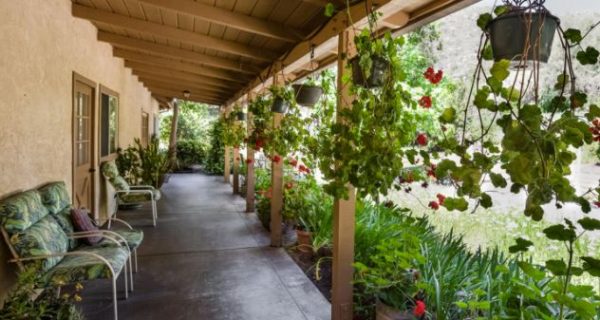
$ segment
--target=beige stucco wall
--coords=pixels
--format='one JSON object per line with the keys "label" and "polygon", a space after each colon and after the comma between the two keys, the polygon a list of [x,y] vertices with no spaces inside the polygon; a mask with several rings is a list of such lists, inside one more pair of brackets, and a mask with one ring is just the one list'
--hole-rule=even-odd
{"label": "beige stucco wall", "polygon": [[[122,60],[113,57],[111,46],[96,40],[96,29],[90,22],[72,17],[70,0],[0,0],[0,102],[0,198],[19,191],[36,187],[50,181],[64,180],[71,189],[72,171],[72,80],[73,71],[120,94],[119,117],[119,145],[125,147],[141,134],[141,110],[150,114],[150,124],[158,113],[158,104],[149,93],[124,65]],[[7,264],[8,254],[6,246],[2,243],[0,247],[0,298],[13,281],[14,269]],[[96,179],[98,187],[100,179]]]}

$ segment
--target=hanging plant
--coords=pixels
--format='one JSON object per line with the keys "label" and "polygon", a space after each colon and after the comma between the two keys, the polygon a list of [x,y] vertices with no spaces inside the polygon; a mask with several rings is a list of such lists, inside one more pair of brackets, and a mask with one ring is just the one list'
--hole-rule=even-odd
{"label": "hanging plant", "polygon": [[272,112],[281,113],[286,113],[289,107],[294,101],[294,93],[289,87],[285,86],[270,86],[269,90],[273,96],[273,102],[271,110]]}
{"label": "hanging plant", "polygon": [[295,100],[297,104],[307,107],[312,107],[316,104],[323,93],[323,89],[317,82],[314,78],[310,78],[302,84],[296,84],[292,86],[294,90],[295,94]]}
{"label": "hanging plant", "polygon": [[266,154],[276,154],[285,157],[293,152],[297,152],[303,150],[306,137],[309,133],[307,129],[312,120],[308,117],[304,117],[298,105],[294,104],[290,104],[284,117],[281,119],[280,126],[276,128],[269,126],[265,131],[265,140],[264,149]]}
{"label": "hanging plant", "polygon": [[236,117],[237,121],[246,121],[247,117],[247,116],[243,109],[240,105],[235,105],[232,112]]}
{"label": "hanging plant", "polygon": [[222,139],[225,146],[231,146],[235,148],[239,148],[244,141],[246,134],[246,130],[243,122],[238,121],[236,112],[232,112],[228,115],[222,115],[219,119],[223,124]]}
{"label": "hanging plant", "polygon": [[262,95],[257,97],[248,104],[248,111],[252,113],[252,131],[248,138],[248,145],[258,151],[262,150],[266,143],[267,138],[266,133],[267,129],[272,125],[273,119],[273,115],[271,111],[272,99],[264,95]]}
{"label": "hanging plant", "polygon": [[543,5],[546,0],[504,0],[505,5],[497,7],[495,11],[496,17],[489,14],[482,15],[478,22],[480,26],[484,28],[489,35],[492,51],[495,61],[499,61],[503,59],[517,61],[521,65],[525,65],[525,61],[531,60],[547,62],[550,56],[555,33],[560,23],[559,19],[551,14]]}

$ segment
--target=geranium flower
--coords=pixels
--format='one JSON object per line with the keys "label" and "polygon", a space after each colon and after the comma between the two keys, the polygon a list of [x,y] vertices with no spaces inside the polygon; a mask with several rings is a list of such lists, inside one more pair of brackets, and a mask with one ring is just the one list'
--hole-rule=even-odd
{"label": "geranium flower", "polygon": [[597,118],[592,121],[592,127],[589,128],[589,131],[592,133],[593,137],[593,141],[600,142],[600,118]]}
{"label": "geranium flower", "polygon": [[423,146],[427,145],[428,141],[428,138],[426,134],[424,133],[422,133],[418,135],[416,139],[416,143],[421,146]]}
{"label": "geranium flower", "polygon": [[442,194],[439,194],[439,192],[436,196],[440,205],[443,205],[446,197]]}
{"label": "geranium flower", "polygon": [[298,162],[295,158],[292,158],[288,159],[289,164],[294,167],[296,167],[298,163]]}
{"label": "geranium flower", "polygon": [[600,201],[595,201],[594,204],[595,205],[600,208]]}
{"label": "geranium flower", "polygon": [[436,178],[436,172],[435,172],[437,167],[436,164],[434,164],[432,163],[429,168],[427,172],[427,174],[429,177]]}
{"label": "geranium flower", "polygon": [[292,182],[288,182],[289,183],[286,183],[285,187],[287,188],[285,189],[289,189],[288,190],[293,188],[293,186],[294,186]]}
{"label": "geranium flower", "polygon": [[247,159],[245,160],[246,164],[250,164],[254,161],[251,159]]}
{"label": "geranium flower", "polygon": [[421,300],[416,300],[415,309],[414,307],[413,314],[417,317],[421,317],[425,314],[426,310],[426,304]]}
{"label": "geranium flower", "polygon": [[275,163],[279,163],[281,161],[281,157],[278,155],[276,155],[272,157],[272,161]]}
{"label": "geranium flower", "polygon": [[432,209],[434,210],[438,210],[439,208],[439,203],[435,201],[430,201],[432,202],[429,202],[428,206]]}
{"label": "geranium flower", "polygon": [[430,96],[423,96],[419,101],[419,105],[424,108],[431,108],[432,104],[432,100]]}
{"label": "geranium flower", "polygon": [[443,78],[443,72],[442,70],[438,70],[436,73],[433,67],[429,67],[423,74],[426,79],[430,81],[430,83],[434,84],[438,84]]}

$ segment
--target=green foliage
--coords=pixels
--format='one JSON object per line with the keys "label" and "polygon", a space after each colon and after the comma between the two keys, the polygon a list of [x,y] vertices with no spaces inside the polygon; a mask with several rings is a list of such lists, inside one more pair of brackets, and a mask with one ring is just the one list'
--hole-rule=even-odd
{"label": "green foliage", "polygon": [[158,138],[152,137],[147,146],[142,145],[140,139],[134,139],[134,145],[124,150],[119,150],[116,162],[118,168],[121,175],[126,179],[129,184],[136,185],[138,184],[149,185],[159,188],[164,181],[164,177],[171,169],[166,151],[160,149]]}
{"label": "green foliage", "polygon": [[237,120],[237,114],[234,112],[232,112],[228,115],[221,115],[218,121],[223,123],[222,124],[221,138],[224,145],[233,147],[238,148],[242,145],[246,136],[246,129],[243,122]]}
{"label": "green foliage", "polygon": [[210,145],[208,149],[207,154],[206,160],[204,164],[204,168],[206,172],[213,174],[222,174],[224,171],[224,143],[223,145],[222,135],[224,124],[222,121],[214,121],[211,125],[209,132],[210,141]]}
{"label": "green foliage", "polygon": [[176,145],[177,153],[177,164],[178,168],[187,168],[195,164],[200,164],[204,163],[207,153],[208,146],[199,140],[178,140]]}
{"label": "green foliage", "polygon": [[138,184],[141,178],[141,172],[140,163],[137,151],[134,147],[129,147],[125,149],[117,149],[117,157],[115,162],[120,173],[122,177],[126,180],[128,184],[133,185]]}
{"label": "green foliage", "polygon": [[0,312],[0,319],[7,320],[83,320],[84,316],[73,303],[80,300],[79,292],[83,287],[78,284],[73,294],[65,293],[59,296],[60,292],[57,287],[48,288],[38,296],[38,291],[45,287],[41,277],[34,268],[30,268],[23,271],[19,274],[16,288],[10,292]]}
{"label": "green foliage", "polygon": [[[209,124],[214,120],[214,116],[211,116],[208,105],[192,102],[180,100],[178,103],[179,113],[177,127],[177,136],[178,140],[184,140],[199,141],[203,144],[208,142],[206,138],[208,136]],[[165,116],[161,117],[160,134],[160,139],[163,144],[168,144],[170,136],[172,119],[172,114],[168,114]]]}

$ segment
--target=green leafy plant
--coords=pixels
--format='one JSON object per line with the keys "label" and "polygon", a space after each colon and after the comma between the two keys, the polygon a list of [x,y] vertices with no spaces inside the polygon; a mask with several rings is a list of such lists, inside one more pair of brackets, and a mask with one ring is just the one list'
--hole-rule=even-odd
{"label": "green leafy plant", "polygon": [[191,165],[200,164],[204,163],[206,156],[207,150],[207,146],[199,140],[179,140],[177,143],[177,167],[181,169],[190,167]]}
{"label": "green leafy plant", "polygon": [[217,120],[223,123],[221,135],[222,140],[225,146],[229,146],[233,147],[238,148],[242,145],[246,136],[246,130],[243,122],[237,120],[237,116],[233,111],[228,115],[223,115]]}
{"label": "green leafy plant", "polygon": [[224,170],[224,146],[222,138],[222,134],[224,123],[220,121],[214,121],[211,126],[210,131],[209,129],[210,142],[204,167],[205,171],[212,174],[222,174]]}
{"label": "green leafy plant", "polygon": [[142,146],[140,139],[134,139],[135,146],[140,166],[140,177],[142,184],[150,185],[156,188],[160,188],[164,182],[165,176],[171,169],[167,153],[166,151],[160,149],[158,138],[152,137],[147,146]]}
{"label": "green leafy plant", "polygon": [[274,85],[270,87],[269,86],[269,90],[272,95],[274,99],[278,98],[291,104],[295,103],[294,102],[294,93],[293,91],[290,87],[286,86],[282,86]]}
{"label": "green leafy plant", "polygon": [[115,162],[119,171],[122,176],[129,184],[134,185],[138,184],[141,178],[141,171],[139,158],[136,150],[132,145],[124,150],[120,148],[117,151],[117,157]]}

